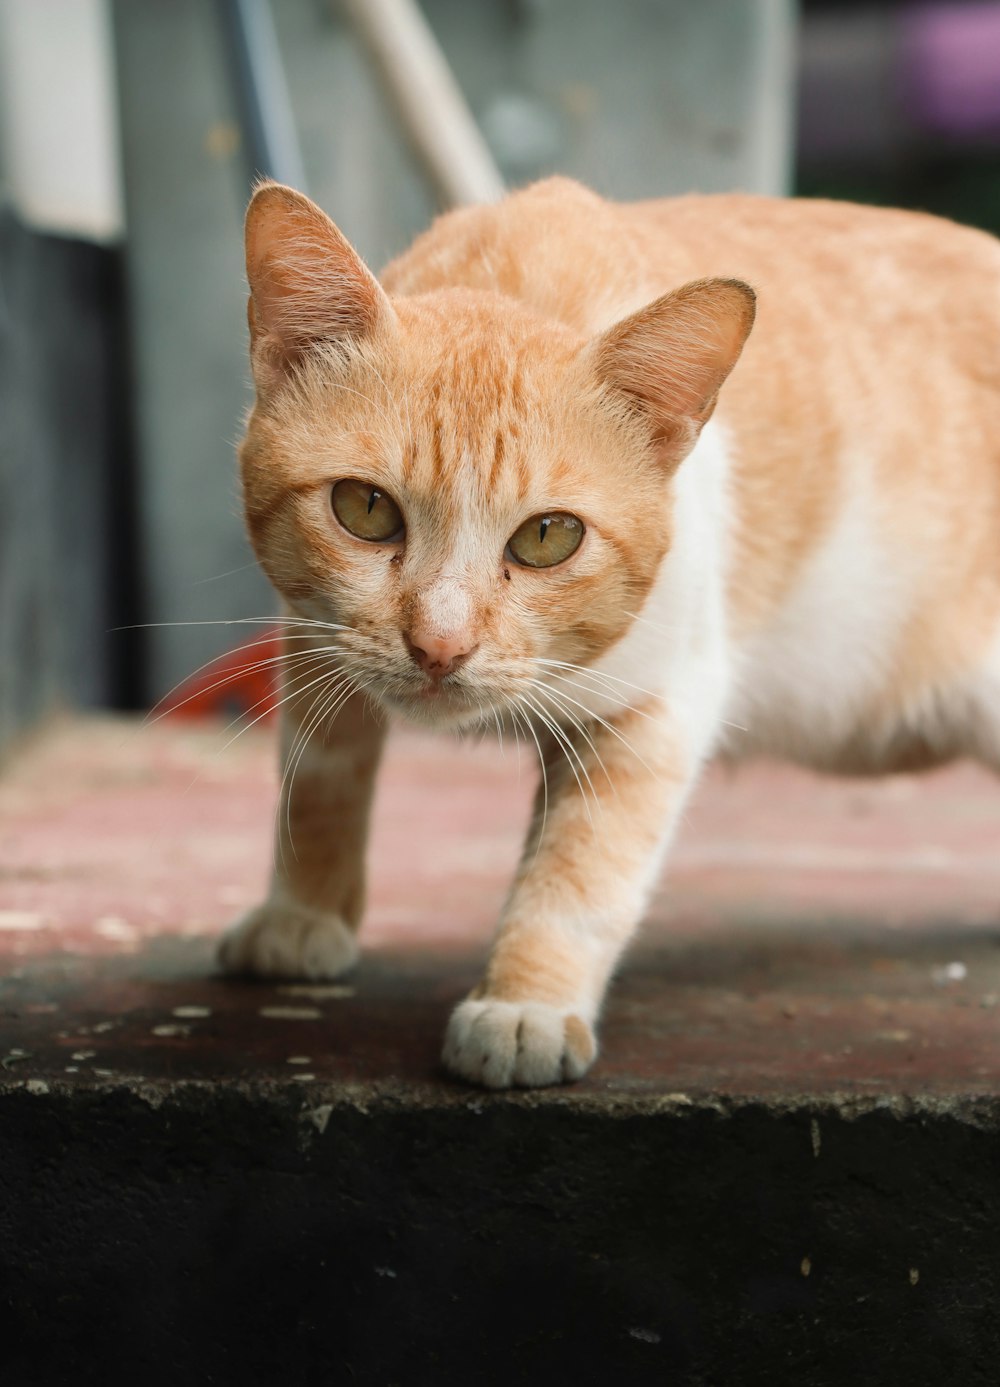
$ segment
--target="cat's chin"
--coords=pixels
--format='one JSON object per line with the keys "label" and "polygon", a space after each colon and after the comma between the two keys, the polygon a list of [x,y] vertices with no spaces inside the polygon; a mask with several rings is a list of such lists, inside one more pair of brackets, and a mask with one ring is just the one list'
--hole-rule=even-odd
{"label": "cat's chin", "polygon": [[463,698],[443,696],[430,699],[425,697],[383,697],[381,701],[389,713],[412,724],[441,731],[459,732],[479,727],[489,715],[489,710],[479,703],[474,704]]}

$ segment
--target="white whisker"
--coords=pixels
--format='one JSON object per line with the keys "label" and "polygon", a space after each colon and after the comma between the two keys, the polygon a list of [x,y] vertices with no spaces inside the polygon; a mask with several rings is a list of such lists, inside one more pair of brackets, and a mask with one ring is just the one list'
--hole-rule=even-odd
{"label": "white whisker", "polygon": [[[565,718],[586,743],[614,793],[617,795],[617,788],[600,754],[592,736],[582,722],[567,705],[567,701],[575,702],[539,680],[532,680],[533,686],[554,705],[559,715]],[[589,718],[594,716],[589,710],[578,704]]]}
{"label": "white whisker", "polygon": [[[522,719],[536,747],[541,771],[543,796],[543,812],[541,826],[539,830],[535,848],[534,861],[537,858],[547,821],[548,805],[548,794],[547,773],[544,758],[539,740],[526,710],[522,706],[516,709],[511,705],[511,714],[516,719]],[[522,695],[517,695],[517,702],[519,706],[522,701]]]}
{"label": "white whisker", "polygon": [[[318,706],[323,704],[329,696],[330,690],[324,686],[319,688],[312,698],[305,716],[299,724],[285,755],[272,830],[276,849],[283,869],[287,868],[285,853],[285,837],[291,843],[293,851],[298,861],[291,832],[289,807],[290,801],[290,777],[300,742],[304,745],[305,728]],[[280,830],[280,818],[282,806],[285,807],[286,834],[283,836]],[[334,690],[340,685],[334,682]]]}
{"label": "white whisker", "polygon": [[[621,743],[644,767],[656,780],[660,780],[659,775],[654,771],[626,737],[620,731],[598,714],[567,694],[563,694],[562,697],[582,710],[588,716],[603,727]],[[629,711],[639,713],[640,710],[629,707]],[[648,713],[643,715],[649,717]]]}
{"label": "white whisker", "polygon": [[[257,560],[254,559],[249,562],[233,569],[198,580],[192,581],[191,586],[200,586],[215,581],[219,581],[225,578],[248,570],[257,567]],[[234,442],[231,446],[235,452],[236,445]]]}
{"label": "white whisker", "polygon": [[[618,706],[650,721],[659,722],[660,718],[635,704],[613,689],[590,687],[577,683],[558,671],[565,667],[595,680],[616,681],[645,694],[658,702],[667,703],[667,695],[643,689],[610,675],[566,662],[558,662],[536,657],[536,663],[555,667],[551,676],[586,692],[617,700]],[[744,726],[719,717],[719,724],[745,732],[749,730]]]}
{"label": "white whisker", "polygon": [[165,628],[216,626],[232,626],[250,624],[273,626],[277,631],[283,626],[294,625],[315,627],[326,630],[353,631],[351,626],[305,617],[273,615],[275,616],[173,621],[163,621],[131,624],[110,628],[110,633],[137,630]]}
{"label": "white whisker", "polygon": [[[169,713],[183,707],[194,698],[201,696],[216,686],[231,682],[246,673],[254,672],[259,668],[273,662],[278,662],[283,658],[280,654],[261,661],[254,661],[242,666],[207,689],[200,689],[179,703],[158,713],[155,711],[165,702],[176,694],[183,686],[216,663],[220,657],[212,657],[176,683],[154,703],[142,720],[142,726],[151,725]],[[231,655],[241,654],[262,646],[269,647],[274,643],[270,638],[248,643],[237,648]]]}
{"label": "white whisker", "polygon": [[[248,730],[273,712],[277,711],[290,698],[295,697],[298,690],[293,690],[290,694],[272,705],[271,700],[272,696],[269,692],[265,697],[255,702],[250,709],[243,712],[228,722],[223,730],[223,736],[238,722],[263,704],[267,705],[262,713],[244,726],[226,741],[216,755],[220,754],[226,750]],[[202,772],[198,771],[192,778],[183,792],[185,798],[201,778]]]}
{"label": "white whisker", "polygon": [[641,622],[662,633],[668,635],[674,635],[687,629],[679,624],[666,625],[661,623],[657,623],[642,615],[637,613],[625,612],[624,615],[630,619],[636,621]]}
{"label": "white whisker", "polygon": [[593,797],[597,803],[597,796],[585,766],[571,740],[555,720],[548,715],[540,703],[531,694],[523,694],[522,698],[528,702],[552,736],[565,757],[576,782],[593,831],[595,827],[585,789],[573,759],[574,754]]}
{"label": "white whisker", "polygon": [[[156,713],[156,709],[176,692],[188,680],[196,677],[200,670],[211,666],[215,661],[209,661],[174,687],[157,702],[143,720],[142,726],[152,726],[165,717],[183,708],[192,701],[236,682],[250,674],[261,672],[270,667],[279,669],[293,663],[298,663],[325,656],[330,653],[341,653],[340,647],[330,646],[295,652],[285,652],[241,666],[205,687],[199,687],[186,698]],[[271,642],[255,642],[256,645],[267,644]]]}
{"label": "white whisker", "polygon": [[[223,746],[222,751],[226,750],[232,743],[264,718],[277,711],[290,701],[306,692],[330,677],[330,671],[325,671],[302,688],[296,688],[285,694],[272,705],[267,708],[243,728]],[[263,702],[270,702],[270,696],[265,700],[260,700],[253,707],[259,706]]]}
{"label": "white whisker", "polygon": [[[279,791],[279,809],[283,799],[285,807],[285,822],[288,841],[297,861],[298,856],[291,827],[291,805],[296,773],[312,737],[330,713],[335,717],[341,703],[352,691],[352,683],[349,676],[333,677],[330,688],[316,695],[291,747]],[[281,847],[281,835],[276,833],[278,842]],[[287,792],[284,786],[287,779]]]}
{"label": "white whisker", "polygon": [[501,751],[501,755],[505,757],[505,753],[506,749],[504,744],[503,731],[499,713],[495,707],[491,710],[495,722],[499,745]]}
{"label": "white whisker", "polygon": [[[565,669],[578,674],[584,675],[594,680],[621,685],[626,688],[631,689],[657,701],[662,701],[664,697],[663,691],[654,692],[610,674],[570,662],[550,660],[542,657],[536,657],[536,663],[560,669]],[[600,692],[596,689],[591,692]]]}

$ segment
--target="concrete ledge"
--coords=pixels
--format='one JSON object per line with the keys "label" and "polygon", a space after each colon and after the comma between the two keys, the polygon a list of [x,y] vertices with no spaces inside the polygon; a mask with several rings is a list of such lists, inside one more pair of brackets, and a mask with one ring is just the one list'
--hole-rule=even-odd
{"label": "concrete ledge", "polygon": [[218,732],[87,722],[55,731],[11,766],[0,798],[0,1256],[0,1380],[12,1387],[85,1381],[317,1383],[610,1381],[690,1384],[993,1383],[1000,1339],[1000,892],[995,783],[966,768],[923,779],[851,784],[766,768],[712,779],[694,807],[668,886],[611,996],[594,1074],[571,1090],[488,1096],[451,1083],[436,1067],[446,1010],[475,977],[515,852],[530,776],[493,752],[402,739],[390,754],[374,843],[370,954],[343,986],[299,989],[227,982],[211,972],[211,931],[256,895],[266,874],[273,780],[270,737],[251,734],[224,751]]}
{"label": "concrete ledge", "polygon": [[610,1381],[635,1383],[994,1383],[997,1346],[997,1133],[947,1114],[780,1112],[765,1104],[599,1104],[565,1097],[412,1102],[412,1095],[326,1094],[332,1105],[304,1101],[285,1084],[259,1089],[187,1084],[155,1104],[123,1089],[5,1095],[1,1125],[4,1291],[0,1322],[4,1382],[29,1385],[84,1381],[307,1383]]}

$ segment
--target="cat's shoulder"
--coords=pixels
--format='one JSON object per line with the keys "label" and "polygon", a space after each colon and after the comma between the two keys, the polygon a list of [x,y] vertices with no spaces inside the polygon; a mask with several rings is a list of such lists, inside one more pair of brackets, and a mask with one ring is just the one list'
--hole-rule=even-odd
{"label": "cat's shoulder", "polygon": [[516,282],[519,265],[556,243],[564,253],[572,253],[576,241],[591,240],[597,226],[605,225],[609,232],[620,221],[621,205],[610,202],[575,179],[560,175],[539,180],[511,193],[500,202],[460,208],[441,214],[408,248],[385,267],[379,277],[390,294],[422,293],[460,283],[473,287],[493,287],[511,277]]}

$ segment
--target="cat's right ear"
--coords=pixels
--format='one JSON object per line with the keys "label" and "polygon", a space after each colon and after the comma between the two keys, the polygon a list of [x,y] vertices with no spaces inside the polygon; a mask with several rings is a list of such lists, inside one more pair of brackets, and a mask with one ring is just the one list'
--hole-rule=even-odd
{"label": "cat's right ear", "polygon": [[396,318],[386,295],[370,271],[329,217],[304,195],[277,183],[264,183],[256,189],[248,209],[245,226],[246,268],[251,293],[248,306],[253,371],[258,390],[266,391],[279,383],[309,348],[321,341],[340,342],[367,339],[390,329]]}

